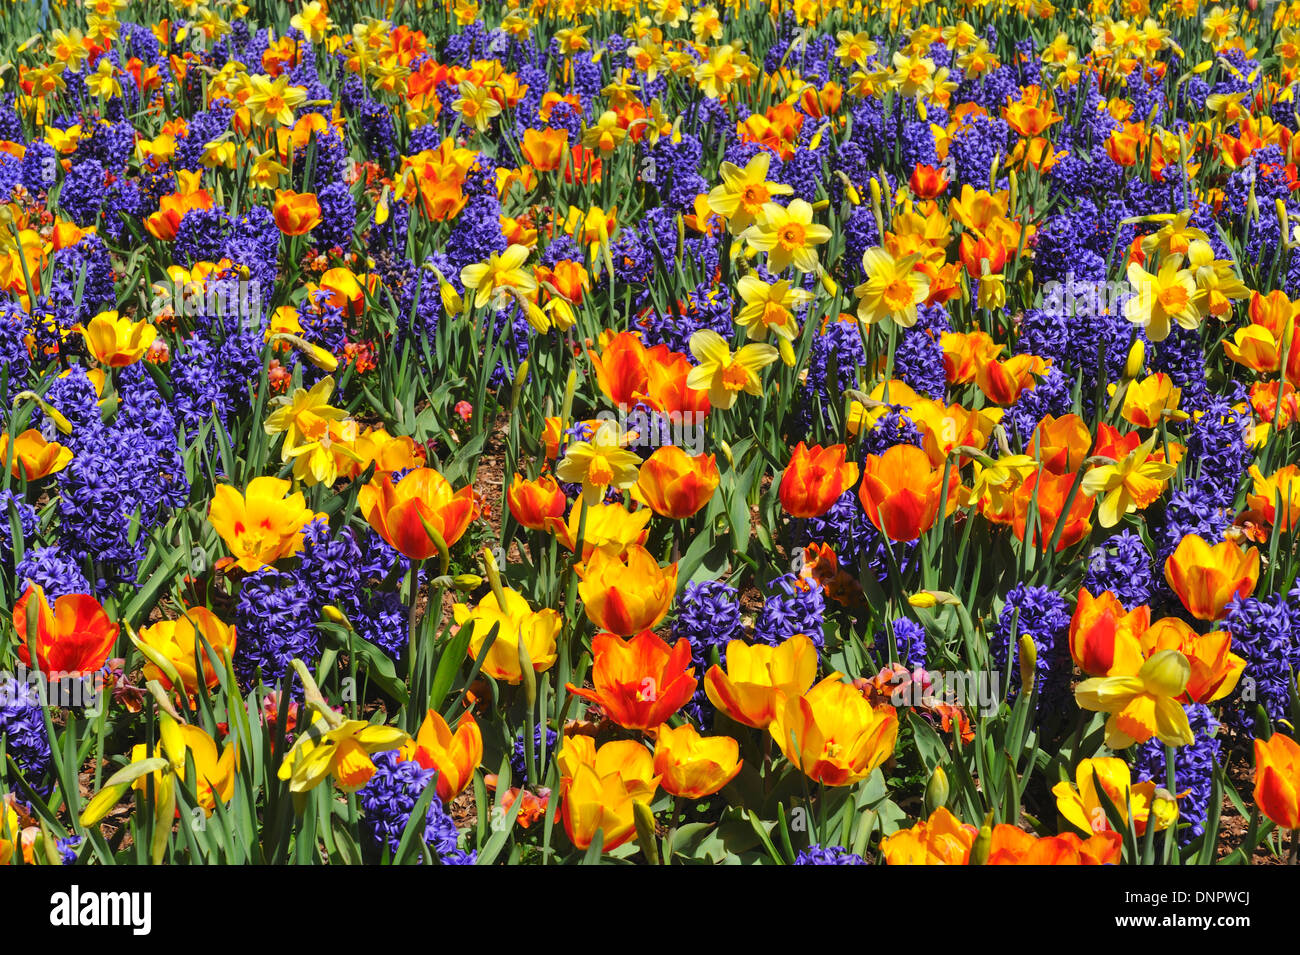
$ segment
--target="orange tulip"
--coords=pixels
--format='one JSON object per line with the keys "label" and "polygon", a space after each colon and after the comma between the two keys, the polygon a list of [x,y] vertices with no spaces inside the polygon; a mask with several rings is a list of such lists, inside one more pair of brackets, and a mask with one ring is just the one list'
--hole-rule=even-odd
{"label": "orange tulip", "polygon": [[[947,405],[940,402],[922,398],[911,406],[908,414],[922,435],[922,445],[934,467],[941,470],[948,457],[961,445],[981,450],[985,448],[993,430],[1002,414],[1001,409],[968,410],[958,403]],[[961,458],[953,464],[955,468],[967,459]]]}
{"label": "orange tulip", "polygon": [[1260,569],[1260,554],[1253,546],[1245,551],[1234,541],[1225,541],[1212,547],[1198,535],[1190,534],[1184,537],[1165,563],[1165,578],[1188,611],[1198,619],[1210,621],[1219,619],[1224,615],[1226,606],[1235,597],[1247,598],[1254,592]]}
{"label": "orange tulip", "polygon": [[1175,617],[1167,617],[1156,621],[1140,638],[1144,655],[1149,657],[1162,650],[1177,650],[1187,657],[1191,671],[1184,696],[1179,701],[1186,703],[1207,703],[1224,698],[1235,688],[1246,665],[1245,659],[1231,652],[1232,635],[1221,630],[1199,635],[1184,621]]}
{"label": "orange tulip", "polygon": [[679,447],[667,445],[656,450],[640,468],[638,481],[633,490],[634,497],[647,504],[658,515],[674,519],[682,519],[693,515],[706,505],[713,495],[720,481],[720,476],[714,455],[689,456]]}
{"label": "orange tulip", "polygon": [[288,236],[296,236],[305,234],[315,228],[322,220],[321,210],[317,197],[314,193],[300,193],[289,190],[277,190],[273,210],[275,222],[280,232]]}
{"label": "orange tulip", "polygon": [[[227,625],[206,607],[186,608],[182,616],[175,620],[166,620],[141,628],[138,635],[140,644],[167,660],[177,672],[188,695],[197,695],[200,681],[199,672],[203,674],[203,683],[210,688],[217,686],[219,677],[209,655],[196,638],[200,635],[220,658],[229,658],[236,648],[236,628]],[[162,669],[150,659],[142,667],[146,680],[157,680],[167,689],[172,689],[171,682]]]}
{"label": "orange tulip", "polygon": [[794,449],[789,463],[783,473],[779,489],[779,498],[785,511],[795,518],[813,518],[822,516],[857,480],[859,469],[857,463],[845,461],[846,447],[842,444],[824,448],[817,444],[810,450],[801,440]]}
{"label": "orange tulip", "polygon": [[25,666],[33,666],[28,641],[27,609],[30,601],[36,601],[36,667],[51,680],[57,680],[64,676],[92,675],[103,667],[119,634],[119,626],[112,622],[100,604],[91,595],[77,594],[60,596],[50,607],[42,587],[32,583],[13,608],[12,617],[13,626],[21,641],[16,653]]}
{"label": "orange tulip", "polygon": [[933,812],[928,820],[919,821],[909,829],[899,830],[882,840],[881,851],[888,865],[967,865],[970,852],[978,833],[976,827],[962,823],[948,810],[941,806]]}
{"label": "orange tulip", "polygon": [[940,337],[940,342],[944,355],[945,373],[948,384],[965,384],[975,380],[978,367],[991,360],[1002,350],[1002,346],[995,344],[987,332],[977,331],[968,334],[964,333],[943,332]]}
{"label": "orange tulip", "polygon": [[799,697],[813,685],[818,667],[817,651],[810,638],[802,634],[796,634],[776,647],[760,644],[749,645],[739,639],[728,642],[725,654],[726,671],[715,664],[706,674],[704,684],[708,699],[734,721],[756,728],[767,728],[787,698]]}
{"label": "orange tulip", "polygon": [[688,723],[674,729],[666,725],[659,728],[654,755],[654,771],[661,776],[661,784],[666,791],[675,796],[697,799],[716,793],[729,783],[738,773],[743,763],[739,758],[739,746],[736,740],[728,736],[701,737],[694,727]]}
{"label": "orange tulip", "polygon": [[1050,837],[1037,837],[1013,825],[999,824],[993,828],[987,865],[1098,865],[1119,864],[1121,858],[1123,837],[1112,829],[1094,833],[1086,839],[1070,832]]}
{"label": "orange tulip", "polygon": [[438,533],[447,547],[453,546],[465,532],[474,513],[473,490],[469,485],[454,492],[449,482],[435,469],[419,468],[410,472],[394,487],[391,474],[379,474],[358,492],[358,506],[370,525],[388,543],[408,558],[415,560],[429,559],[440,552],[426,529],[426,525]]}
{"label": "orange tulip", "polygon": [[[47,442],[41,432],[35,429],[30,429],[20,434],[13,442],[10,472],[14,478],[24,478],[29,481],[38,480],[63,470],[73,459],[72,450],[55,442]],[[10,459],[10,436],[6,433],[0,435],[0,466]]]}
{"label": "orange tulip", "polygon": [[82,332],[89,350],[102,365],[113,368],[126,367],[140,360],[157,340],[157,329],[145,319],[134,321],[125,317],[120,317],[116,311],[106,311],[98,314],[87,323]]}
{"label": "orange tulip", "polygon": [[1108,590],[1095,597],[1085,588],[1080,588],[1069,632],[1070,653],[1075,662],[1087,675],[1099,677],[1115,675],[1126,676],[1137,673],[1143,662],[1141,638],[1150,625],[1150,610],[1145,605],[1126,612],[1116,596]]}
{"label": "orange tulip", "polygon": [[1075,477],[1071,474],[1057,475],[1043,469],[1028,477],[1014,492],[1012,525],[1016,536],[1022,541],[1026,541],[1030,509],[1036,500],[1038,523],[1042,531],[1041,539],[1036,527],[1028,537],[1033,547],[1051,540],[1062,518],[1066,522],[1056,546],[1058,552],[1072,546],[1087,536],[1091,529],[1090,520],[1094,499],[1079,487],[1067,513],[1063,513]]}
{"label": "orange tulip", "polygon": [[416,737],[403,748],[402,759],[417,761],[423,768],[437,770],[437,795],[444,805],[465,789],[470,783],[483,757],[483,742],[481,732],[472,714],[468,711],[461,717],[454,735],[443,717],[430,708]]}
{"label": "orange tulip", "polygon": [[1092,436],[1085,422],[1077,414],[1068,414],[1058,417],[1048,415],[1040,420],[1035,430],[1029,456],[1036,454],[1048,471],[1059,475],[1076,472],[1086,458],[1092,443]]}
{"label": "orange tulip", "polygon": [[1256,739],[1254,743],[1255,767],[1254,801],[1261,811],[1281,829],[1300,829],[1300,746],[1291,738],[1275,732],[1267,741]]}
{"label": "orange tulip", "polygon": [[560,812],[569,840],[580,850],[588,849],[600,830],[603,850],[607,852],[627,842],[635,834],[635,803],[650,804],[661,780],[654,773],[652,756],[646,748],[635,740],[618,740],[605,743],[597,749],[593,740],[586,736],[567,737],[555,759],[561,771],[560,786],[562,798]]}
{"label": "orange tulip", "polygon": [[1249,472],[1253,482],[1252,492],[1247,494],[1247,506],[1270,524],[1279,523],[1278,502],[1281,506],[1280,523],[1283,530],[1293,530],[1300,521],[1300,469],[1294,463],[1280,468],[1266,478],[1257,466],[1252,466]]}
{"label": "orange tulip", "polygon": [[1164,373],[1156,373],[1140,381],[1131,381],[1125,394],[1121,410],[1122,418],[1139,427],[1155,428],[1168,412],[1176,412],[1181,398],[1181,389],[1175,386],[1171,377]]}
{"label": "orange tulip", "polygon": [[665,617],[676,593],[677,581],[677,563],[661,568],[653,556],[637,543],[626,547],[626,557],[619,556],[612,547],[597,548],[586,562],[577,568],[580,579],[578,591],[588,617],[596,626],[621,636],[629,636],[654,627]]}
{"label": "orange tulip", "polygon": [[558,127],[543,130],[531,129],[525,130],[522,142],[522,153],[527,160],[538,172],[549,172],[557,170],[565,157],[568,143],[568,132]]}
{"label": "orange tulip", "polygon": [[576,304],[580,302],[590,282],[589,275],[583,264],[566,259],[557,261],[552,267],[534,266],[534,276],[538,287],[557,293],[567,301]]}
{"label": "orange tulip", "polygon": [[909,179],[909,188],[917,198],[925,200],[934,199],[941,195],[947,189],[949,182],[945,171],[942,167],[938,168],[924,164],[918,164],[914,169]]}
{"label": "orange tulip", "polygon": [[[865,460],[859,494],[861,502],[871,523],[892,541],[914,541],[936,522],[943,493],[943,470],[933,468],[925,451],[912,445],[895,445],[880,455],[869,455]],[[956,508],[957,501],[956,492],[960,482],[957,469],[952,467],[947,488],[947,514]]]}
{"label": "orange tulip", "polygon": [[146,217],[144,223],[147,230],[158,239],[169,242],[174,240],[182,220],[188,212],[194,209],[212,209],[213,198],[207,190],[200,189],[189,193],[175,193],[163,196],[160,201],[159,210]]}
{"label": "orange tulip", "polygon": [[[644,544],[649,534],[647,526],[653,513],[646,507],[630,513],[622,504],[599,504],[585,508],[585,524],[582,528],[582,560],[588,560],[597,549],[608,549],[612,553],[624,558],[628,546]],[[548,519],[546,528],[567,550],[576,551],[580,526],[583,522],[584,507],[576,503],[570,510],[567,520],[556,518]]]}
{"label": "orange tulip", "polygon": [[364,286],[361,278],[348,268],[334,267],[322,274],[319,283],[319,288],[329,293],[328,303],[339,308],[350,318],[361,314],[365,305],[365,295],[367,290],[373,293],[377,286],[378,278],[374,273],[364,276]]}
{"label": "orange tulip", "polygon": [[648,629],[625,641],[612,633],[598,633],[592,644],[594,663],[591,677],[595,690],[589,690],[567,685],[569,692],[600,705],[610,719],[627,729],[650,729],[664,722],[691,698],[697,687],[693,668],[687,669],[692,657],[689,641],[682,637],[671,647]]}
{"label": "orange tulip", "polygon": [[972,233],[963,233],[959,245],[959,259],[972,279],[978,280],[984,273],[983,265],[987,261],[989,274],[999,274],[1005,269],[1008,253],[1006,247],[999,241],[985,237],[976,238]]}
{"label": "orange tulip", "polygon": [[645,392],[648,385],[648,356],[638,334],[625,331],[614,335],[602,348],[599,354],[594,351],[588,352],[601,391],[615,404],[621,407],[629,408],[636,404],[638,395]]}
{"label": "orange tulip", "polygon": [[647,352],[646,372],[647,376],[644,394],[637,394],[637,398],[662,413],[681,416],[684,426],[699,426],[711,408],[707,391],[691,388],[687,383],[688,377],[695,366],[685,354],[671,351],[664,345],[657,345]]}
{"label": "orange tulip", "polygon": [[532,530],[547,530],[550,520],[562,520],[567,506],[567,497],[553,477],[545,475],[534,481],[525,481],[521,475],[516,474],[507,493],[507,503],[511,514],[519,524]]}
{"label": "orange tulip", "polygon": [[874,708],[856,687],[842,681],[842,674],[835,672],[801,696],[786,700],[769,727],[769,731],[786,758],[812,780],[831,786],[849,785],[866,778],[893,753],[898,733],[898,719],[894,705],[887,703]]}
{"label": "orange tulip", "polygon": [[992,403],[1005,406],[1013,404],[1023,392],[1036,386],[1036,376],[1041,376],[1049,369],[1050,361],[1037,356],[1022,354],[1013,356],[1003,363],[992,358],[977,363],[975,380],[978,387]]}

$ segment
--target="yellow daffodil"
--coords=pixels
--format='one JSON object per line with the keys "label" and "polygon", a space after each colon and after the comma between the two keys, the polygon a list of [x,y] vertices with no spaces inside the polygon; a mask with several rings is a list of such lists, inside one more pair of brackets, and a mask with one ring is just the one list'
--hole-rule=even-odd
{"label": "yellow daffodil", "polygon": [[813,222],[813,207],[802,199],[793,199],[786,208],[770,202],[762,207],[754,224],[743,233],[743,238],[752,249],[768,253],[768,270],[777,274],[792,264],[801,272],[814,272],[820,269],[816,247],[831,239],[831,229]]}
{"label": "yellow daffodil", "polygon": [[637,482],[640,457],[624,447],[617,422],[604,420],[589,440],[572,442],[556,469],[556,476],[562,481],[582,484],[584,499],[589,506],[599,503],[606,489],[612,486],[625,491]]}
{"label": "yellow daffodil", "polygon": [[692,335],[688,346],[699,364],[687,376],[687,387],[698,390],[707,390],[713,407],[723,409],[732,408],[741,390],[753,395],[762,395],[762,382],[758,372],[778,359],[779,351],[768,344],[751,343],[744,346],[733,354],[723,337],[710,329],[700,329]]}
{"label": "yellow daffodil", "polygon": [[1191,744],[1195,739],[1185,709],[1178,699],[1184,692],[1191,674],[1189,660],[1177,650],[1160,650],[1146,660],[1136,674],[1095,678],[1084,681],[1076,687],[1076,700],[1083,709],[1111,714],[1106,724],[1105,744],[1113,750],[1120,750],[1155,737],[1167,745],[1176,747]]}
{"label": "yellow daffodil", "polygon": [[1131,806],[1134,829],[1139,836],[1145,833],[1147,826],[1154,820],[1156,832],[1173,825],[1179,815],[1176,802],[1167,796],[1157,797],[1157,785],[1154,780],[1133,784],[1129,765],[1117,757],[1096,757],[1081,760],[1076,769],[1076,786],[1062,780],[1052,788],[1058,810],[1067,821],[1083,832],[1102,832],[1113,828],[1100,794],[1104,792],[1107,799],[1125,822],[1129,820]]}
{"label": "yellow daffodil", "polygon": [[900,327],[912,327],[917,319],[917,307],[929,295],[930,283],[926,275],[915,268],[920,256],[913,255],[898,259],[885,249],[877,247],[866,250],[863,256],[863,265],[867,279],[853,290],[858,298],[857,316],[863,324],[872,325],[885,318],[892,318]]}
{"label": "yellow daffodil", "polygon": [[492,96],[490,91],[464,79],[458,87],[459,97],[452,104],[454,110],[459,113],[463,120],[480,133],[486,132],[493,118],[501,113],[500,103]]}
{"label": "yellow daffodil", "polygon": [[522,268],[529,255],[528,247],[512,243],[503,254],[491,253],[486,262],[468,265],[463,268],[460,276],[464,288],[475,292],[473,303],[476,308],[482,308],[492,301],[498,307],[505,302],[510,289],[526,294],[536,289],[536,281],[530,269]]}
{"label": "yellow daffodil", "polygon": [[290,19],[290,25],[302,32],[311,43],[320,43],[333,28],[333,24],[328,15],[326,5],[320,0],[312,0],[304,4],[301,10]]}
{"label": "yellow daffodil", "polygon": [[719,169],[723,182],[708,193],[708,204],[711,211],[725,218],[732,235],[740,235],[752,225],[773,196],[791,194],[792,186],[767,181],[771,153],[761,150],[742,169],[724,160]]}
{"label": "yellow daffodil", "polygon": [[307,101],[307,91],[304,87],[290,85],[288,75],[281,75],[273,79],[264,75],[253,75],[248,77],[249,93],[245,104],[249,109],[254,125],[263,126],[273,123],[283,126],[293,126],[295,110]]}
{"label": "yellow daffodil", "polygon": [[783,360],[793,367],[795,357],[791,343],[799,334],[799,326],[794,313],[813,300],[813,293],[795,287],[787,280],[783,279],[773,283],[766,283],[751,273],[739,280],[737,288],[744,303],[736,318],[736,323],[746,329],[747,339],[761,342],[766,340],[770,331],[776,336]]}
{"label": "yellow daffodil", "polygon": [[376,769],[370,755],[376,752],[397,750],[409,742],[410,736],[398,728],[359,720],[346,720],[340,716],[336,721],[318,712],[311,726],[300,736],[279,767],[278,778],[289,781],[289,791],[296,793],[307,792],[332,776],[338,788],[346,792],[354,792],[366,784],[374,774]]}
{"label": "yellow daffodil", "polygon": [[1171,255],[1161,261],[1158,271],[1152,274],[1136,262],[1131,262],[1127,273],[1129,281],[1137,294],[1124,304],[1124,313],[1127,320],[1144,328],[1149,339],[1155,343],[1167,339],[1172,321],[1187,329],[1196,329],[1202,320],[1195,303],[1197,289],[1195,276],[1191,270],[1182,268],[1183,256]]}
{"label": "yellow daffodil", "polygon": [[1154,458],[1152,452],[1158,435],[1153,435],[1118,463],[1093,467],[1084,477],[1081,490],[1087,494],[1102,498],[1098,510],[1099,523],[1104,527],[1113,527],[1127,514],[1146,507],[1157,499],[1163,491],[1168,480],[1175,472],[1176,466],[1172,463]]}

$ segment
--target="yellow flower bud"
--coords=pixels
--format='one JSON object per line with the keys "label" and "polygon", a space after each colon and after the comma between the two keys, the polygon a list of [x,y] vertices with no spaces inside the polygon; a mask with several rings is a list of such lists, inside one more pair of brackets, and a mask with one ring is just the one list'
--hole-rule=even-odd
{"label": "yellow flower bud", "polygon": [[1124,370],[1124,377],[1129,380],[1136,379],[1141,373],[1145,365],[1145,345],[1142,339],[1138,338],[1130,348]]}

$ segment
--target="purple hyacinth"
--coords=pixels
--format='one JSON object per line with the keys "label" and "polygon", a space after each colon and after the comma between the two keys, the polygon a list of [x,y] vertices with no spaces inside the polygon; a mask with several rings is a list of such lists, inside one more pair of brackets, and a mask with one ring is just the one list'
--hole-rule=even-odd
{"label": "purple hyacinth", "polygon": [[[1179,747],[1174,751],[1175,786],[1174,794],[1179,796],[1179,816],[1178,841],[1184,846],[1204,833],[1216,764],[1219,760],[1222,744],[1217,734],[1220,725],[1205,705],[1195,704],[1184,707],[1196,739],[1190,745]],[[1134,775],[1138,781],[1153,780],[1160,788],[1167,785],[1166,746],[1157,739],[1153,739],[1136,747]]]}
{"label": "purple hyacinth", "polygon": [[[435,770],[422,768],[418,762],[401,760],[397,752],[380,752],[372,756],[376,771],[367,784],[357,792],[358,801],[364,813],[362,827],[371,848],[396,853],[416,804],[434,776]],[[475,854],[457,849],[458,833],[456,825],[435,794],[430,801],[421,839],[441,864],[453,865],[474,864]]]}

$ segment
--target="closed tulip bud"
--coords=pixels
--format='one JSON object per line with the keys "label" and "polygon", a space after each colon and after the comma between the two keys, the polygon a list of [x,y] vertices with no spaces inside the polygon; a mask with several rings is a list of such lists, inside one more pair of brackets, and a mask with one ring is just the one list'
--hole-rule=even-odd
{"label": "closed tulip bud", "polygon": [[449,316],[459,315],[465,308],[464,300],[456,288],[450,282],[444,281],[439,284],[440,299],[446,312]]}
{"label": "closed tulip bud", "polygon": [[348,617],[341,609],[334,605],[330,604],[323,607],[322,612],[326,619],[333,623],[342,625],[352,632],[354,629]]}
{"label": "closed tulip bud", "polygon": [[632,804],[634,820],[638,843],[647,861],[654,866],[660,864],[657,842],[656,825],[653,812],[647,803],[634,800]]}
{"label": "closed tulip bud", "polygon": [[514,379],[512,391],[512,408],[517,406],[518,396],[522,389],[526,383],[530,369],[530,363],[528,359],[524,359],[520,364]]}
{"label": "closed tulip bud", "polygon": [[924,805],[927,816],[946,805],[950,792],[949,780],[941,765],[936,765],[925,790],[924,799]]}
{"label": "closed tulip bud", "polygon": [[291,344],[301,351],[314,366],[328,372],[336,370],[338,366],[338,360],[333,354],[323,347],[313,344],[298,336],[282,332],[272,335],[269,341],[273,343],[281,341]]}
{"label": "closed tulip bud", "polygon": [[1129,350],[1123,374],[1126,380],[1136,379],[1141,373],[1145,365],[1145,342],[1139,337],[1133,344]]}
{"label": "closed tulip bud", "polygon": [[453,587],[460,592],[468,593],[478,589],[483,584],[483,578],[475,574],[465,573],[457,575],[453,578]]}
{"label": "closed tulip bud", "polygon": [[989,857],[992,839],[992,814],[990,811],[980,828],[972,846],[969,861],[969,865],[985,865]]}
{"label": "closed tulip bud", "polygon": [[536,674],[528,651],[527,640],[519,639],[517,643],[517,658],[521,680],[524,690],[526,708],[527,712],[532,713],[536,702],[537,690]]}
{"label": "closed tulip bud", "polygon": [[1036,677],[1037,647],[1030,634],[1022,634],[1018,639],[1019,651],[1019,669],[1021,680],[1021,686],[1027,690],[1035,685]]}

